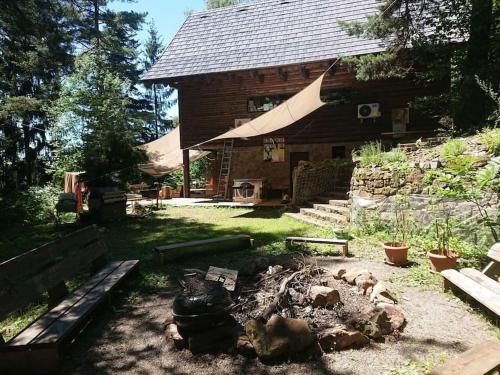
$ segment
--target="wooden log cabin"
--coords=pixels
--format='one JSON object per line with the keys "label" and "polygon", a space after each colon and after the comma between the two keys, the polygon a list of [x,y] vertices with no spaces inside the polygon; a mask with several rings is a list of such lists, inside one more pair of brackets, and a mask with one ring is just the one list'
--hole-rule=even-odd
{"label": "wooden log cabin", "polygon": [[[196,13],[189,16],[159,60],[142,78],[146,84],[167,84],[178,89],[181,147],[187,160],[189,148],[220,151],[224,142],[204,142],[272,109],[313,82],[338,58],[384,51],[381,41],[362,39],[348,35],[337,23],[341,20],[361,20],[377,11],[377,0],[258,0],[253,2]],[[230,165],[230,182],[241,179],[260,179],[265,181],[271,192],[290,192],[292,188],[292,172],[300,160],[318,162],[333,158],[350,159],[352,150],[369,141],[379,139],[392,144],[403,136],[417,138],[433,132],[437,124],[431,119],[408,106],[412,98],[437,92],[437,87],[415,87],[411,81],[394,79],[379,81],[361,82],[340,62],[330,69],[323,82],[321,97],[327,104],[292,125],[273,133],[246,139],[235,139]],[[270,161],[264,150],[270,142],[284,149],[284,154]],[[185,161],[185,196],[189,196],[189,163]],[[218,164],[214,163],[215,178],[219,174],[221,151]]]}

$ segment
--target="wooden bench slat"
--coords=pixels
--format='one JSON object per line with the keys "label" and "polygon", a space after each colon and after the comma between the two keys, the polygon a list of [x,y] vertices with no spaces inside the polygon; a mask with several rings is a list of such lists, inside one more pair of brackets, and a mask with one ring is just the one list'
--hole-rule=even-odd
{"label": "wooden bench slat", "polygon": [[451,359],[430,373],[432,375],[483,375],[491,371],[500,367],[500,341],[487,341],[459,355],[458,357]]}
{"label": "wooden bench slat", "polygon": [[342,253],[344,257],[348,256],[348,240],[337,239],[321,238],[296,237],[287,237],[285,242],[290,244],[295,243],[308,243],[323,244],[338,245],[342,246]]}
{"label": "wooden bench slat", "polygon": [[174,249],[199,246],[200,245],[207,245],[238,240],[246,241],[250,241],[251,237],[248,235],[236,235],[232,236],[227,236],[221,237],[202,240],[198,240],[180,243],[162,246],[157,246],[155,249],[160,252],[166,251]]}
{"label": "wooden bench slat", "polygon": [[465,268],[460,270],[460,274],[461,273],[483,286],[498,294],[500,299],[500,283],[497,282],[476,269],[470,268]]}
{"label": "wooden bench slat", "polygon": [[500,262],[500,243],[495,243],[490,249],[487,254],[489,258],[490,258],[496,261],[496,262]]}
{"label": "wooden bench slat", "polygon": [[74,251],[75,249],[84,248],[94,242],[99,240],[99,232],[95,226],[90,226],[76,231],[63,238],[56,240],[24,253],[1,263],[0,264],[0,281],[19,278],[23,272],[29,272],[33,273],[37,270],[44,269],[54,258],[63,256],[68,252]]}
{"label": "wooden bench slat", "polygon": [[227,236],[203,240],[199,240],[162,246],[157,246],[153,251],[153,258],[157,260],[160,264],[164,264],[166,261],[170,261],[187,256],[211,251],[236,250],[241,250],[253,247],[253,239],[248,235],[237,235],[233,236]]}
{"label": "wooden bench slat", "polygon": [[0,294],[0,318],[16,310],[21,306],[26,305],[38,299],[41,294],[57,285],[62,281],[67,280],[75,275],[77,270],[82,268],[90,264],[97,258],[103,255],[105,250],[100,242],[96,242],[95,245],[83,250],[79,251],[71,257],[54,264],[38,274],[22,283],[15,284],[11,281],[2,285],[3,290]]}
{"label": "wooden bench slat", "polygon": [[443,270],[441,273],[445,279],[455,286],[460,289],[493,312],[500,316],[500,298],[498,294],[488,289],[466,276],[455,270]]}
{"label": "wooden bench slat", "polygon": [[319,238],[296,237],[295,237],[287,237],[286,241],[289,242],[304,242],[322,244],[329,244],[344,245],[348,243],[348,241],[346,240],[337,239]]}
{"label": "wooden bench slat", "polygon": [[12,346],[26,345],[39,335],[68,310],[73,306],[105,278],[119,267],[123,262],[112,262],[107,265],[99,272],[91,277],[86,283],[81,286],[58,305],[40,317],[24,330],[9,341],[7,345]]}
{"label": "wooden bench slat", "polygon": [[122,262],[118,268],[104,279],[68,310],[58,319],[31,342],[35,344],[54,343],[58,343],[68,336],[75,326],[89,315],[95,309],[108,293],[112,291],[120,281],[136,268],[139,261],[135,260]]}

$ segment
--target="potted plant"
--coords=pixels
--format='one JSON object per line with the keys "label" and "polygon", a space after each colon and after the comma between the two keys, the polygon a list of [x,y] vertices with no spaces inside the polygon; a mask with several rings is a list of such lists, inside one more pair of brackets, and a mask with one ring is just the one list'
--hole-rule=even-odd
{"label": "potted plant", "polygon": [[437,244],[437,248],[429,250],[427,254],[431,264],[431,272],[440,272],[446,269],[452,269],[456,267],[458,254],[450,249],[450,241],[452,234],[452,227],[450,219],[450,213],[446,210],[441,219],[436,218],[433,225],[435,232],[435,236]]}
{"label": "potted plant", "polygon": [[392,236],[392,240],[383,244],[386,257],[386,263],[397,266],[401,266],[407,264],[407,258],[409,247],[407,243],[408,226],[407,217],[407,211],[409,204],[407,196],[400,194],[395,197],[394,206],[394,218]]}

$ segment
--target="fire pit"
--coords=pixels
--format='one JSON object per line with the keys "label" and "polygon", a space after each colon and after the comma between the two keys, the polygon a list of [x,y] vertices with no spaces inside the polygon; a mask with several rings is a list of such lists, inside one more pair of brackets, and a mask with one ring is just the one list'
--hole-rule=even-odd
{"label": "fire pit", "polygon": [[206,273],[198,270],[186,274],[182,282],[183,290],[175,299],[173,305],[173,320],[167,327],[167,338],[175,342],[177,348],[188,349],[195,353],[210,352],[236,352],[249,357],[257,355],[262,361],[281,360],[298,356],[318,354],[317,348],[322,348],[318,353],[361,347],[373,340],[383,340],[388,337],[396,338],[405,325],[405,316],[397,305],[397,300],[383,282],[377,280],[369,270],[343,269],[328,271],[308,262],[276,262],[272,265],[261,259],[242,269],[252,271],[238,279],[237,288],[232,294],[222,286],[221,282],[205,280]]}

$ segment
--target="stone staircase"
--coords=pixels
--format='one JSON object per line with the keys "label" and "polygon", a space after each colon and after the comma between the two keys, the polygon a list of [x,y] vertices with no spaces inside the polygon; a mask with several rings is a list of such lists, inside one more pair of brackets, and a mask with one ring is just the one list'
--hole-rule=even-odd
{"label": "stone staircase", "polygon": [[343,229],[347,228],[350,220],[349,201],[345,193],[331,193],[315,199],[311,207],[307,208],[301,208],[299,213],[287,213],[287,215],[303,222],[318,226],[327,227],[333,227]]}

